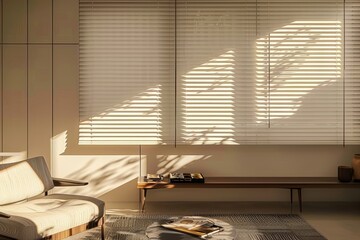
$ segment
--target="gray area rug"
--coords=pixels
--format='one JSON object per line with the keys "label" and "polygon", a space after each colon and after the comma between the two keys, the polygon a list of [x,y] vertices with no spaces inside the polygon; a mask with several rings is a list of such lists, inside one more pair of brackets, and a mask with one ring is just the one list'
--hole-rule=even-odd
{"label": "gray area rug", "polygon": [[[298,215],[290,214],[202,214],[201,216],[217,219],[226,222],[235,228],[235,236],[230,239],[249,240],[325,240],[325,238],[314,229]],[[106,215],[105,232],[106,240],[144,240],[149,239],[146,235],[146,229],[155,222],[160,222],[175,216],[174,215],[152,214],[123,214],[119,215]],[[68,240],[83,239],[100,239],[100,228],[95,228],[66,239]],[[193,239],[193,237],[185,235],[180,239]],[[176,240],[159,237],[158,239],[169,240]],[[223,240],[229,240],[230,238],[224,236]]]}

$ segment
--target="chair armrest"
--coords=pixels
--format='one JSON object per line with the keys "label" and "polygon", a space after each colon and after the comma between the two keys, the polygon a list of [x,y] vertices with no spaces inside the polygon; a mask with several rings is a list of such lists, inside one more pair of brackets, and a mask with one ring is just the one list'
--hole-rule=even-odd
{"label": "chair armrest", "polygon": [[1,212],[0,213],[0,219],[1,217],[4,218],[10,218],[11,216],[5,213]]}
{"label": "chair armrest", "polygon": [[60,187],[71,186],[83,186],[88,184],[88,182],[81,181],[75,180],[66,179],[58,178],[52,178],[53,180],[54,186]]}

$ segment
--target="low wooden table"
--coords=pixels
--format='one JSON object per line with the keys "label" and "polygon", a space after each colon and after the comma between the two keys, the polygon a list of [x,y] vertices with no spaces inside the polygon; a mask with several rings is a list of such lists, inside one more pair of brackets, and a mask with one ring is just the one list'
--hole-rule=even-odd
{"label": "low wooden table", "polygon": [[298,194],[298,199],[300,212],[302,212],[302,196],[301,192],[302,188],[360,188],[360,182],[339,182],[336,177],[205,177],[205,183],[170,183],[167,178],[160,182],[148,182],[143,178],[139,179],[137,187],[140,191],[140,206],[141,211],[144,211],[147,192],[148,190],[161,189],[186,188],[283,188],[291,190],[290,191],[291,210],[293,205],[293,190],[297,190]]}

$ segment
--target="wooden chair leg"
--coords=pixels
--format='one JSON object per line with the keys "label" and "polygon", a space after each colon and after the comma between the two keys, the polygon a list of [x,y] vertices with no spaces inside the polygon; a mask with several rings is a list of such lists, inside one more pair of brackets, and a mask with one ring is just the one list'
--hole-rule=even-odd
{"label": "wooden chair leg", "polygon": [[104,230],[105,217],[102,218],[101,229],[101,240],[105,240],[105,228]]}

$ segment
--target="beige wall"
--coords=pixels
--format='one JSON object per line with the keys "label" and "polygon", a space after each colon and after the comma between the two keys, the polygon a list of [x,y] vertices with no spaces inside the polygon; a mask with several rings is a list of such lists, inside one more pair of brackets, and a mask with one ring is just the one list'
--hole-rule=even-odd
{"label": "beige wall", "polygon": [[[19,158],[45,155],[54,176],[65,177],[90,181],[90,185],[86,187],[62,189],[58,191],[73,193],[82,193],[100,197],[107,201],[138,201],[136,179],[140,170],[139,162],[142,158],[142,173],[149,172],[167,173],[173,171],[202,172],[205,176],[337,176],[337,165],[350,165],[352,155],[358,151],[359,146],[188,146],[98,146],[81,146],[77,145],[79,122],[78,105],[79,72],[78,59],[79,52],[78,27],[78,0],[0,0],[2,9],[1,51],[0,65],[1,63],[0,147],[3,152],[20,152]],[[153,191],[149,197],[149,201],[180,200],[246,201],[273,200],[288,201],[288,191],[279,189],[250,189],[182,190],[177,189]],[[307,189],[303,192],[304,200],[313,201],[321,200],[330,201],[359,201],[360,191],[342,190]]]}

